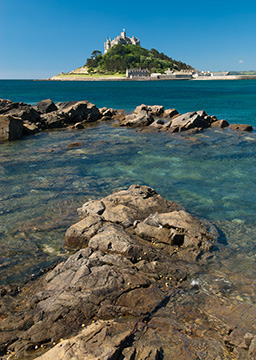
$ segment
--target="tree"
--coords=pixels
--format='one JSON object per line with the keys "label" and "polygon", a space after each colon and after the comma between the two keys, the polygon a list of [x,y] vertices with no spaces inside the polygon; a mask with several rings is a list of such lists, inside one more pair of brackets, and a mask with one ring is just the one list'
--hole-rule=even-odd
{"label": "tree", "polygon": [[94,50],[91,55],[91,59],[95,59],[100,55],[102,55],[102,52],[98,50]]}

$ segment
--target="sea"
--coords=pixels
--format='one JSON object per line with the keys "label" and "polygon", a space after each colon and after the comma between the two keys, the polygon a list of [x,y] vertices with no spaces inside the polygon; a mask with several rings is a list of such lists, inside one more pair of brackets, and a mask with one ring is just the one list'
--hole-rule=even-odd
{"label": "sea", "polygon": [[[106,122],[92,125],[83,130],[57,130],[24,137],[20,140],[2,143],[0,149],[0,284],[21,283],[37,276],[47,267],[69,255],[63,243],[66,229],[79,220],[76,209],[89,200],[103,197],[117,190],[127,188],[132,184],[145,184],[152,187],[165,198],[179,203],[194,215],[208,219],[218,228],[220,235],[218,248],[214,252],[214,257],[203,268],[197,279],[189,279],[202,285],[203,291],[214,293],[216,281],[223,294],[251,304],[256,301],[256,165],[256,131],[245,133],[223,129],[209,129],[197,134],[143,133]],[[0,98],[33,104],[50,97],[54,102],[76,100],[88,100],[98,107],[105,106],[130,112],[139,104],[163,105],[167,108],[176,108],[180,113],[201,110],[233,123],[250,124],[256,128],[256,80],[218,81],[83,81],[64,81],[0,80]],[[75,142],[81,142],[80,147],[68,147]]]}

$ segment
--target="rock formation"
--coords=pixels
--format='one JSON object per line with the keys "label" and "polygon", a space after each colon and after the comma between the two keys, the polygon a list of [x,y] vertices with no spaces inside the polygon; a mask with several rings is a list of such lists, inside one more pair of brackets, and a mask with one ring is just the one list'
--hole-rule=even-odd
{"label": "rock formation", "polygon": [[[208,359],[252,359],[255,354],[255,308],[246,304],[231,303],[222,298],[208,296],[204,302],[206,294],[202,294],[191,280],[202,270],[202,266],[214,255],[218,246],[218,231],[209,222],[194,217],[177,204],[164,199],[148,186],[133,185],[127,190],[121,190],[101,199],[91,200],[78,209],[80,221],[73,225],[67,230],[65,239],[67,247],[78,250],[74,254],[47,271],[41,278],[24,286],[21,290],[4,287],[0,290],[0,307],[1,311],[0,324],[0,355],[6,360],[15,354],[15,359],[89,359],[130,359],[178,359],[182,360],[203,358]],[[248,313],[247,318],[242,315]]]}
{"label": "rock formation", "polygon": [[151,106],[143,104],[137,106],[132,114],[126,114],[121,110],[118,111],[111,108],[106,107],[99,109],[94,105],[87,101],[73,101],[54,104],[52,100],[46,99],[33,106],[23,103],[14,103],[9,100],[0,100],[0,115],[12,117],[0,117],[0,141],[7,140],[16,140],[23,135],[30,135],[43,130],[67,127],[75,129],[82,129],[90,123],[98,121],[107,121],[111,120],[120,126],[124,126],[138,128],[142,131],[164,131],[172,133],[187,131],[187,130],[198,131],[211,127],[216,128],[224,128],[228,127],[233,130],[246,131],[253,131],[252,125],[240,124],[230,124],[225,120],[219,120],[214,116],[210,116],[202,110],[179,114],[176,109],[165,109],[160,105],[155,105]]}

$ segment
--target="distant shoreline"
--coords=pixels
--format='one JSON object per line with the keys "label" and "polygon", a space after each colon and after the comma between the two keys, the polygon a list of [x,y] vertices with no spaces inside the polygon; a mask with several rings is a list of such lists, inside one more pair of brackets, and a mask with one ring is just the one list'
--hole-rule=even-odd
{"label": "distant shoreline", "polygon": [[201,80],[205,81],[210,80],[243,80],[256,79],[256,75],[227,75],[225,76],[200,76],[196,78],[189,79],[184,77],[185,78],[176,78],[172,79],[168,78],[155,78],[147,77],[141,78],[136,78],[130,79],[132,78],[116,77],[116,76],[105,78],[107,77],[97,77],[99,78],[91,77],[86,78],[71,76],[67,76],[63,77],[59,76],[54,76],[50,78],[46,79],[37,79],[37,81],[174,81],[187,80],[191,81],[197,80],[195,81]]}

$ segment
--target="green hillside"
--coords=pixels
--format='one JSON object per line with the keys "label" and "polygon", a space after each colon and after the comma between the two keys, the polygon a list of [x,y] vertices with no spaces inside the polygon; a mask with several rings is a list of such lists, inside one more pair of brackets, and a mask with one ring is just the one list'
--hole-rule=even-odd
{"label": "green hillside", "polygon": [[164,73],[165,70],[169,69],[178,71],[183,70],[192,70],[192,67],[180,61],[176,61],[164,54],[159,52],[155,49],[148,50],[140,46],[132,45],[125,45],[119,44],[114,46],[104,55],[99,51],[95,50],[87,61],[85,65],[88,69],[89,74],[95,72],[104,74],[121,73],[119,74],[125,73],[127,68],[138,68],[147,69],[151,72],[157,72]]}

